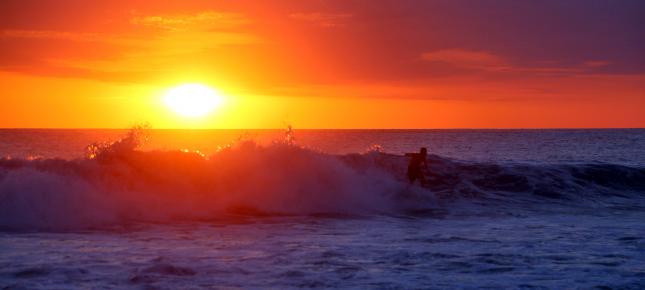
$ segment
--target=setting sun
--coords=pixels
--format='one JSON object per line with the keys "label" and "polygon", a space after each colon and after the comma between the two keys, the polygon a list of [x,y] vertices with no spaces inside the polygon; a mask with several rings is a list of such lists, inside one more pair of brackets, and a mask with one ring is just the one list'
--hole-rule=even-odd
{"label": "setting sun", "polygon": [[207,86],[199,84],[185,84],[173,88],[167,91],[164,97],[164,102],[166,106],[178,114],[187,117],[201,117],[206,115],[211,112],[222,103],[222,96],[215,90]]}

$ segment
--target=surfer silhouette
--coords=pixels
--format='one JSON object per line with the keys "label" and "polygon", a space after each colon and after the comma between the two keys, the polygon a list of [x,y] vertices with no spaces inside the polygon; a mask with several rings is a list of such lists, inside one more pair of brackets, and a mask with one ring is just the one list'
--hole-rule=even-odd
{"label": "surfer silhouette", "polygon": [[419,180],[422,187],[426,182],[425,177],[422,170],[421,166],[422,164],[427,171],[427,163],[426,159],[427,153],[427,149],[424,147],[422,147],[419,153],[406,153],[405,156],[411,157],[410,161],[408,165],[407,173],[410,183],[413,184],[415,180]]}

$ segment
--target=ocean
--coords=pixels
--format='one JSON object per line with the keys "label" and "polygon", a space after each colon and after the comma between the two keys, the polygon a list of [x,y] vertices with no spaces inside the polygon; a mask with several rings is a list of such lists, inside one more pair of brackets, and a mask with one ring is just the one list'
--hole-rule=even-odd
{"label": "ocean", "polygon": [[[288,133],[280,130],[95,130],[2,129],[0,135],[0,289],[268,289],[335,288],[362,289],[645,289],[645,129],[535,130],[298,130]],[[409,152],[417,152],[420,147],[428,147],[427,185],[409,184],[406,173]]]}

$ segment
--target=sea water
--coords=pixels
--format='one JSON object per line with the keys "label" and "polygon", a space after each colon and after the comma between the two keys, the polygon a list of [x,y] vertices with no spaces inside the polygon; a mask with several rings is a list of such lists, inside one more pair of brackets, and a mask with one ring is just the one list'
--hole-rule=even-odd
{"label": "sea water", "polygon": [[[423,289],[645,289],[645,130],[298,130],[285,141],[283,130],[29,130],[0,130],[0,203],[0,289],[288,289],[292,288]],[[405,174],[408,159],[402,155],[423,146],[429,148],[427,186],[410,185]]]}

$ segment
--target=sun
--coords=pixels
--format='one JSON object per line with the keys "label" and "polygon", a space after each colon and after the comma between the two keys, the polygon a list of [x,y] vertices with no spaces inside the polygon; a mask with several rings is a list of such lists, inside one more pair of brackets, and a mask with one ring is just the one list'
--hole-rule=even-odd
{"label": "sun", "polygon": [[222,103],[223,99],[221,95],[215,90],[205,85],[199,84],[184,84],[172,88],[167,91],[164,97],[164,104],[176,113],[182,116],[195,118],[204,116],[210,113]]}

